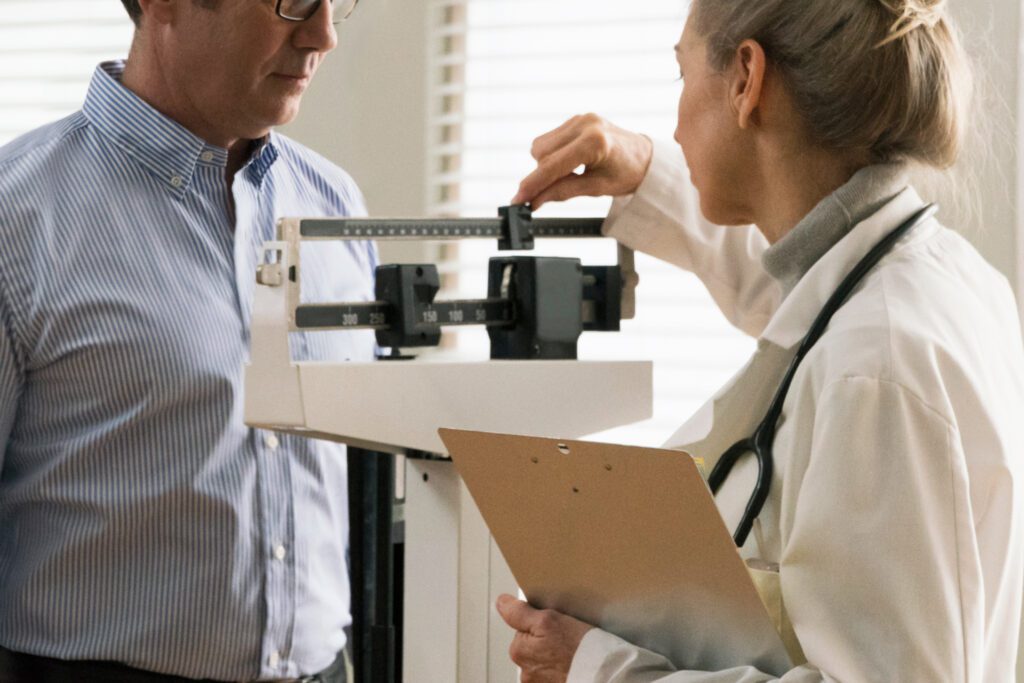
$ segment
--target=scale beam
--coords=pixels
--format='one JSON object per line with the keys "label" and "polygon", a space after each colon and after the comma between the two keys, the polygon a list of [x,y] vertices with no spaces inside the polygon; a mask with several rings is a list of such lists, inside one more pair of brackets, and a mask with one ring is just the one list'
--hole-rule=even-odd
{"label": "scale beam", "polygon": [[[342,330],[363,329],[386,330],[394,326],[400,314],[391,303],[384,302],[345,304],[313,304],[300,306],[296,311],[296,327],[302,330]],[[480,300],[458,300],[414,305],[413,310],[415,319],[426,325],[454,326],[475,325],[495,326],[514,323],[513,302],[505,299],[484,299]]]}
{"label": "scale beam", "polygon": [[501,250],[531,250],[534,238],[601,238],[604,219],[597,218],[533,218],[528,207],[520,205],[500,208],[500,217],[491,219],[389,219],[355,218],[307,219],[298,221],[299,237],[304,240],[346,240],[447,241],[473,239],[497,239]]}
{"label": "scale beam", "polygon": [[[471,239],[500,239],[502,235],[502,221],[498,219],[361,219],[307,219],[299,221],[301,237],[305,240],[420,240],[449,241]],[[546,218],[532,220],[531,232],[534,238],[600,238],[603,219]]]}

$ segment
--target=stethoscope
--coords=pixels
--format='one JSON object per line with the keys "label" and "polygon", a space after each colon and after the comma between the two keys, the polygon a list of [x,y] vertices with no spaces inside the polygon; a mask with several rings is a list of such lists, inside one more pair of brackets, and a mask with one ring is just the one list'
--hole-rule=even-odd
{"label": "stethoscope", "polygon": [[757,459],[759,470],[756,484],[734,536],[738,548],[744,545],[755,521],[760,514],[768,498],[773,474],[773,444],[784,403],[794,377],[802,361],[823,335],[834,314],[844,305],[856,287],[901,238],[931,218],[939,208],[934,204],[928,204],[880,241],[851,271],[828,300],[799,346],[764,418],[751,436],[740,441],[727,450],[715,466],[708,480],[712,493],[717,494],[739,459],[747,453],[753,453]]}

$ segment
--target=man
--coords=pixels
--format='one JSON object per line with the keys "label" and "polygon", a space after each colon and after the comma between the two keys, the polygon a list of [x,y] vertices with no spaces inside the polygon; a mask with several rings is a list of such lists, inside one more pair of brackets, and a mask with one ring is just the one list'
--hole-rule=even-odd
{"label": "man", "polygon": [[[81,112],[29,134],[0,150],[0,535],[0,681],[133,681],[290,679],[321,674],[315,681],[346,681],[343,629],[350,623],[346,547],[348,523],[345,453],[339,446],[248,429],[243,422],[242,368],[247,358],[256,251],[282,216],[363,214],[362,198],[349,176],[330,163],[271,129],[296,117],[303,93],[325,54],[337,45],[334,25],[356,4],[299,0],[122,0],[137,26],[129,60],[99,66]],[[320,246],[307,264],[308,294],[326,300],[371,300],[376,253],[369,243]],[[376,350],[371,332],[292,335],[296,359],[369,361]]]}

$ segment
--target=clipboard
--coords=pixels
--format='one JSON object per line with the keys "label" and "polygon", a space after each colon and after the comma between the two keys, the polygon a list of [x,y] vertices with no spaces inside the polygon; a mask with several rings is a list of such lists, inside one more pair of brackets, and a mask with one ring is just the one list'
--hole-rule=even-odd
{"label": "clipboard", "polygon": [[792,668],[786,649],[761,600],[697,465],[688,454],[677,451],[446,429],[438,431],[522,591],[534,607],[556,609],[662,655],[680,670],[717,671],[747,664],[779,677]]}

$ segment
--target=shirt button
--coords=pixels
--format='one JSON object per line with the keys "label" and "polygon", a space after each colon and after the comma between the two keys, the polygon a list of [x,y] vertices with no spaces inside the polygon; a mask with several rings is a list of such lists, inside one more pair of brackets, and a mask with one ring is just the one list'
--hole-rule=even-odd
{"label": "shirt button", "polygon": [[214,156],[213,152],[209,151],[204,151],[201,155],[201,160],[205,162],[210,162],[213,160]]}
{"label": "shirt button", "polygon": [[264,440],[266,447],[271,450],[275,450],[279,447],[280,443],[278,438],[274,434],[270,433],[265,436]]}
{"label": "shirt button", "polygon": [[173,187],[178,188],[182,186],[183,180],[181,176],[174,176],[170,179],[170,183]]}
{"label": "shirt button", "polygon": [[286,549],[283,544],[279,544],[273,549],[274,556],[277,560],[282,561],[286,558]]}
{"label": "shirt button", "polygon": [[271,668],[277,668],[280,663],[280,655],[276,650],[270,654],[268,659],[268,663]]}

